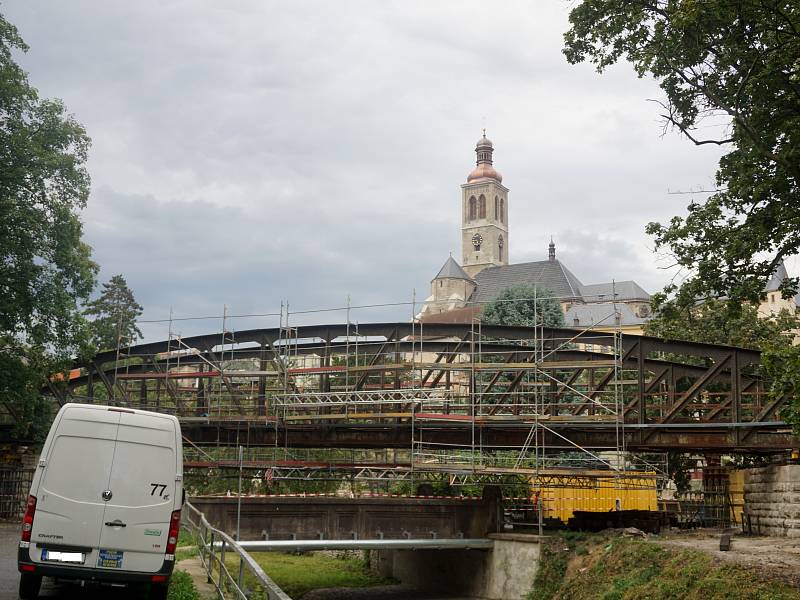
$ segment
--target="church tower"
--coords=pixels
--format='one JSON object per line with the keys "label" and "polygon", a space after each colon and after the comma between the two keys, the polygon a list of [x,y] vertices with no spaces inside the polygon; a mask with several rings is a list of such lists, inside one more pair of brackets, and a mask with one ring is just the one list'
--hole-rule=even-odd
{"label": "church tower", "polygon": [[476,167],[469,175],[466,183],[462,185],[462,267],[471,278],[486,267],[508,265],[508,189],[502,185],[502,176],[492,166],[493,144],[484,135],[477,143],[475,150],[477,157]]}

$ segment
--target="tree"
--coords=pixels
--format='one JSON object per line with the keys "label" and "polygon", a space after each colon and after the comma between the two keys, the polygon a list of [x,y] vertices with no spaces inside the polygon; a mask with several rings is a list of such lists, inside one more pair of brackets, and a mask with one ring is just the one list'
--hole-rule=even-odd
{"label": "tree", "polygon": [[[667,97],[660,102],[665,128],[675,128],[697,145],[713,144],[727,148],[716,174],[717,190],[703,203],[690,203],[687,217],[676,216],[667,224],[650,223],[646,230],[655,237],[657,249],[669,249],[677,265],[689,273],[679,288],[670,285],[668,292],[677,291],[676,301],[690,307],[699,298],[727,297],[735,301],[759,301],[765,283],[784,258],[796,253],[800,247],[800,19],[800,5],[794,0],[584,0],[570,12],[571,29],[565,34],[565,54],[570,64],[590,60],[601,72],[624,56],[639,76],[652,75]],[[729,124],[720,136],[704,136],[720,118]],[[797,289],[798,279],[787,279],[783,286],[784,297],[791,297]]]}
{"label": "tree", "polygon": [[779,345],[792,345],[793,333],[799,326],[797,317],[785,310],[771,318],[760,317],[756,306],[724,300],[711,300],[689,307],[683,307],[667,301],[662,294],[656,294],[653,301],[654,317],[644,325],[644,334],[666,339],[691,341],[741,347],[762,350]]}
{"label": "tree", "polygon": [[97,348],[101,350],[115,349],[118,345],[127,346],[143,336],[136,323],[143,309],[136,301],[133,293],[122,275],[114,275],[109,282],[103,284],[103,290],[98,298],[88,303],[84,314],[93,318],[90,323],[92,334],[92,339]]}
{"label": "tree", "polygon": [[96,266],[90,259],[90,248],[81,240],[82,230],[79,213],[88,199],[90,179],[85,165],[90,141],[84,129],[66,110],[59,100],[40,99],[24,72],[13,60],[12,52],[28,50],[16,28],[0,15],[0,221],[4,225],[0,241],[0,401],[18,424],[16,434],[21,437],[35,436],[41,433],[34,424],[43,422],[42,413],[46,408],[38,393],[49,374],[86,349],[86,328],[78,307],[90,294],[95,282]]}
{"label": "tree", "polygon": [[482,322],[488,324],[525,326],[531,327],[540,324],[548,327],[560,327],[564,325],[564,317],[559,303],[550,290],[528,284],[521,283],[509,287],[501,291],[495,299],[485,305],[481,313]]}

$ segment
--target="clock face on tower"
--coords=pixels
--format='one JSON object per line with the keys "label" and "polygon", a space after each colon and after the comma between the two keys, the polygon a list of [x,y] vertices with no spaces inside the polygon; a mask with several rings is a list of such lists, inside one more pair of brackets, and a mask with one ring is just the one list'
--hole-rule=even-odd
{"label": "clock face on tower", "polygon": [[472,243],[475,250],[479,250],[482,242],[482,236],[478,233],[477,233],[472,236]]}

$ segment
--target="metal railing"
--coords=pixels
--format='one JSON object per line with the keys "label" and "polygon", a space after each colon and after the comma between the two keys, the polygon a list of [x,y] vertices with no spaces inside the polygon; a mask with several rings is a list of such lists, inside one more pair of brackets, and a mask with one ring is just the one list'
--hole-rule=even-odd
{"label": "metal railing", "polygon": [[[242,600],[292,600],[289,596],[269,577],[252,557],[230,536],[209,524],[203,513],[188,502],[184,506],[182,524],[196,540],[200,559],[206,571],[209,583],[213,584],[221,599],[234,598]],[[238,567],[236,573],[232,573],[226,561],[226,553],[229,557],[232,552],[238,559]]]}

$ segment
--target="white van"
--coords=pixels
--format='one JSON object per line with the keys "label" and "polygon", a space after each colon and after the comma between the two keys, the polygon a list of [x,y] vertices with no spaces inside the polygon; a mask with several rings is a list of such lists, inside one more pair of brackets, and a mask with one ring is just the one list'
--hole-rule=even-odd
{"label": "white van", "polygon": [[173,566],[183,500],[182,468],[183,464],[180,424],[174,416],[123,408],[69,403],[60,409],[46,439],[32,484],[23,523],[18,559],[21,576],[19,594],[22,599],[37,598],[43,576],[112,584],[144,584],[150,588],[150,598],[165,598]]}

